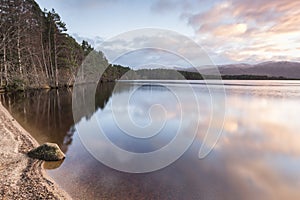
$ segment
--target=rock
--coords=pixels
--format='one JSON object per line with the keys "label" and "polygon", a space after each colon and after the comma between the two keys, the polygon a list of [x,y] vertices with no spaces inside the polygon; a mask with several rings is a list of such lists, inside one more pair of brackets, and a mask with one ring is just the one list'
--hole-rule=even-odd
{"label": "rock", "polygon": [[53,143],[46,143],[28,152],[27,154],[29,157],[41,160],[48,161],[56,161],[63,160],[65,157],[64,153],[62,152],[57,144]]}
{"label": "rock", "polygon": [[59,160],[61,161],[57,161],[45,162],[43,164],[43,168],[47,170],[50,170],[58,168],[62,165],[63,161],[64,160]]}
{"label": "rock", "polygon": [[42,85],[41,88],[44,89],[51,89],[51,86],[44,84],[46,85]]}

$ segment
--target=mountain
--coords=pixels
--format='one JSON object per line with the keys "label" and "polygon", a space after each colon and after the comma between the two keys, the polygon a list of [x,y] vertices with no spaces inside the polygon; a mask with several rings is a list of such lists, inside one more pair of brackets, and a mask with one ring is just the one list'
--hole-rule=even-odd
{"label": "mountain", "polygon": [[[241,63],[241,64],[219,65],[217,67],[221,75],[247,75],[260,76],[277,77],[281,77],[295,79],[300,79],[300,62],[292,62],[284,61],[276,62],[270,61],[272,62],[265,62],[253,65]],[[177,70],[184,71],[192,72],[196,72],[198,70],[201,74],[208,75],[212,75],[216,74],[216,69],[211,66],[207,66],[205,67],[198,67],[197,70],[194,68],[186,68],[188,69],[181,68],[177,68]]]}

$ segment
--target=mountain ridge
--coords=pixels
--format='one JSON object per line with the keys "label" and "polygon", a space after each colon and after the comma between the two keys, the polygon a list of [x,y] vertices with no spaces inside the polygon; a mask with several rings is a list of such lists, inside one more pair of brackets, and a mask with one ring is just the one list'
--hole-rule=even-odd
{"label": "mountain ridge", "polygon": [[246,64],[244,63],[236,64],[216,65],[218,72],[215,67],[211,66],[206,66],[194,68],[176,68],[176,70],[191,72],[199,72],[204,75],[216,75],[219,73],[224,76],[225,75],[230,75],[235,76],[244,75],[263,76],[278,77],[282,77],[296,79],[300,79],[300,62],[280,61],[267,61],[269,62],[264,62],[256,64]]}

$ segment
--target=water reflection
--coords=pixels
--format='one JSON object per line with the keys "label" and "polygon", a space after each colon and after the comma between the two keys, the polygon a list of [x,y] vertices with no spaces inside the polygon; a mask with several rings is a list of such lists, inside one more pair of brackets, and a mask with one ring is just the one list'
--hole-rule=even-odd
{"label": "water reflection", "polygon": [[[199,99],[201,115],[196,117],[192,111],[188,120],[200,117],[201,124],[196,140],[188,151],[178,160],[170,166],[161,170],[147,174],[129,174],[118,172],[107,167],[95,160],[82,145],[75,130],[71,110],[71,96],[70,91],[42,91],[29,94],[14,94],[1,96],[3,103],[17,119],[39,142],[52,141],[68,147],[67,157],[59,168],[47,172],[75,199],[216,199],[300,199],[300,140],[298,116],[300,112],[300,82],[270,82],[271,88],[264,82],[247,82],[246,88],[244,83],[234,84],[230,81],[226,89],[227,94],[226,105],[226,119],[222,136],[212,153],[202,161],[197,158],[199,149],[210,117],[210,109],[207,89],[202,85],[194,84],[194,89]],[[111,122],[111,95],[121,97],[141,84],[137,83],[133,84],[125,83],[112,93],[113,85],[101,85],[96,100],[96,113],[83,112],[81,121],[76,123],[88,123],[91,116],[98,116],[104,128],[110,133],[109,137],[121,147],[132,151],[141,152],[149,151],[162,146],[172,138],[173,128],[176,128],[176,122],[165,130],[166,135],[148,143],[144,141],[141,145],[123,135]],[[152,98],[155,102],[156,97],[165,103],[170,103],[170,107],[174,114],[169,118],[177,120],[176,105],[166,97],[164,88],[147,85],[138,90],[135,96],[136,100],[132,102],[140,111],[147,110]],[[150,117],[133,109],[133,115],[140,125],[145,125]],[[184,84],[171,84],[184,91]],[[184,101],[183,106],[190,106],[188,95]],[[82,88],[82,96],[87,90]],[[216,123],[211,126],[217,126],[220,124]],[[218,85],[214,90],[218,92]]]}
{"label": "water reflection", "polygon": [[66,153],[68,145],[72,143],[72,138],[73,132],[69,130],[73,124],[72,113],[70,105],[72,101],[71,96],[72,91],[67,89],[60,90],[52,90],[30,91],[22,93],[17,93],[5,94],[1,95],[1,100],[3,104],[16,119],[40,144],[46,142],[56,142],[61,148]]}
{"label": "water reflection", "polygon": [[[74,131],[75,133],[74,122],[72,112],[72,89],[63,88],[58,90],[35,90],[23,92],[0,94],[1,102],[21,125],[41,144],[47,142],[54,142],[58,144],[65,154],[68,150],[68,146],[72,144]],[[113,82],[104,85],[100,83],[97,89],[101,95],[96,95],[96,109],[103,109],[112,93],[114,86]],[[87,86],[82,88],[83,96],[86,91]],[[94,113],[88,113],[87,115],[83,115],[82,117],[88,117]]]}

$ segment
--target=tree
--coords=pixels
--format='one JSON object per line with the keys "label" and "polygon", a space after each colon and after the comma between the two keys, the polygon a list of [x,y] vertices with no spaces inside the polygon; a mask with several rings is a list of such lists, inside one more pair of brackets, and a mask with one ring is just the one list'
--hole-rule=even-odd
{"label": "tree", "polygon": [[[86,41],[84,41],[79,45],[71,36],[66,33],[67,30],[66,25],[61,19],[58,13],[53,9],[49,11],[47,10],[42,11],[34,0],[0,0],[0,87],[4,87],[8,89],[20,89],[50,87],[59,87],[65,85],[72,85],[79,66],[81,65],[85,57],[95,49]],[[110,71],[105,78],[107,80],[114,80],[117,75],[116,71]],[[100,56],[104,58],[103,52],[98,52]],[[109,70],[117,70],[113,68]]]}
{"label": "tree", "polygon": [[94,49],[87,41],[83,40],[82,43],[82,45],[81,46],[84,52],[84,55],[87,56],[90,52],[94,50]]}

